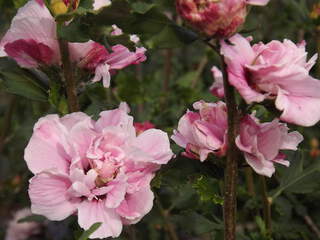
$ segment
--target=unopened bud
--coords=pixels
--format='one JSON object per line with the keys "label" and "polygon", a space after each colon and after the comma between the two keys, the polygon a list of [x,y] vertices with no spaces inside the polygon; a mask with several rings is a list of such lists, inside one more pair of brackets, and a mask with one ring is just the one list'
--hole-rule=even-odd
{"label": "unopened bud", "polygon": [[55,16],[58,15],[67,13],[70,9],[73,10],[74,10],[78,7],[79,3],[79,0],[51,0],[50,7],[51,10]]}
{"label": "unopened bud", "polygon": [[201,32],[210,37],[226,38],[237,32],[239,28],[245,21],[247,14],[247,5],[250,4],[259,5],[263,5],[267,4],[268,0],[251,1],[245,0],[176,0],[176,6],[177,10],[183,19],[187,21],[191,26]]}

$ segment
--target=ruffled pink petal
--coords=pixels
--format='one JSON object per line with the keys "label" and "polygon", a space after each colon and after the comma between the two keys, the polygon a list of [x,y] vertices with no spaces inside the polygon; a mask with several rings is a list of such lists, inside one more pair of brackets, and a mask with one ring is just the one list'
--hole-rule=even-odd
{"label": "ruffled pink petal", "polygon": [[117,178],[112,181],[108,183],[108,186],[109,190],[107,194],[106,201],[105,203],[107,208],[117,208],[123,200],[124,200],[127,188],[127,181],[126,183],[127,177],[124,175],[119,175],[121,176],[117,176]]}
{"label": "ruffled pink petal", "polygon": [[180,118],[178,125],[178,131],[174,131],[174,135],[170,138],[174,141],[181,147],[186,148],[187,144],[189,143],[196,144],[196,140],[195,139],[192,131],[191,124],[197,120],[200,119],[200,115],[198,113],[190,111],[186,111],[188,112]]}
{"label": "ruffled pink petal", "polygon": [[101,132],[104,128],[112,126],[116,126],[120,127],[131,136],[136,136],[135,129],[133,125],[133,117],[128,115],[128,113],[130,110],[127,104],[125,103],[121,103],[119,107],[119,108],[112,110],[104,111],[100,113],[100,117],[96,123],[96,129]]}
{"label": "ruffled pink petal", "polygon": [[149,154],[152,158],[152,163],[163,164],[165,164],[172,158],[173,154],[170,148],[170,142],[167,133],[157,129],[149,129],[140,134],[138,137],[133,140],[132,145],[140,149],[144,152]]}
{"label": "ruffled pink petal", "polygon": [[264,100],[265,96],[256,91],[248,85],[245,66],[250,65],[254,62],[256,55],[250,44],[249,40],[243,37],[239,34],[237,34],[232,37],[229,40],[232,45],[231,45],[224,41],[221,41],[221,54],[224,55],[225,60],[228,66],[227,70],[230,84],[234,86],[239,92],[246,101],[248,103],[256,102],[260,102]]}
{"label": "ruffled pink petal", "polygon": [[35,174],[45,170],[54,168],[63,173],[67,173],[70,163],[69,155],[67,154],[69,147],[66,140],[67,130],[59,121],[58,115],[48,115],[48,116],[41,118],[36,124],[34,128],[34,132],[25,150],[24,157],[29,169]]}
{"label": "ruffled pink petal", "polygon": [[67,176],[53,172],[42,172],[33,177],[30,181],[29,190],[29,194],[32,205],[31,207],[34,214],[38,214],[46,216],[49,220],[62,220],[74,213],[76,209],[75,205],[76,203],[71,201],[67,193],[68,188],[71,186],[71,182]]}
{"label": "ruffled pink petal", "polygon": [[121,204],[116,210],[119,215],[127,220],[127,224],[128,223],[132,224],[137,222],[152,209],[154,196],[152,190],[151,192],[150,187],[146,187],[135,193],[131,194],[127,194],[125,199]]}
{"label": "ruffled pink petal", "polygon": [[78,223],[83,229],[88,230],[94,223],[101,222],[102,224],[94,233],[90,235],[89,239],[99,238],[101,239],[109,237],[118,237],[122,230],[122,223],[119,215],[117,214],[115,209],[110,209],[105,206],[105,201],[101,200],[96,200],[88,201],[86,200],[78,205]]}

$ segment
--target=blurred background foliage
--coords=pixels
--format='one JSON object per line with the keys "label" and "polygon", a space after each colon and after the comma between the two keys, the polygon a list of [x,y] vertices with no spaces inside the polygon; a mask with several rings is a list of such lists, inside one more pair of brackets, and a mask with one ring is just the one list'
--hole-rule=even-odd
{"label": "blurred background foliage", "polygon": [[[198,100],[213,101],[218,100],[210,94],[209,88],[213,81],[210,70],[213,65],[219,66],[219,58],[200,40],[193,41],[196,37],[195,33],[173,28],[169,25],[159,26],[148,19],[160,17],[156,13],[164,14],[179,26],[183,26],[181,19],[176,15],[173,0],[136,1],[130,0],[131,6],[139,17],[136,26],[128,29],[139,31],[143,43],[148,49],[146,62],[120,71],[112,77],[112,86],[108,89],[103,88],[101,83],[82,85],[79,90],[81,110],[95,117],[100,111],[117,107],[120,101],[128,101],[136,121],[141,122],[148,120],[171,135],[180,118],[187,108],[192,109],[192,103]],[[239,240],[263,240],[267,239],[286,240],[309,240],[320,239],[320,171],[319,126],[309,128],[297,128],[306,138],[298,153],[288,155],[292,163],[290,168],[277,167],[277,174],[267,181],[268,196],[272,199],[272,236],[268,235],[263,218],[263,195],[261,182],[259,176],[253,173],[250,181],[247,167],[241,168],[238,186],[238,222],[237,231]],[[172,144],[177,157],[166,166],[162,168],[153,181],[153,189],[156,195],[153,209],[140,223],[126,228],[119,239],[184,240],[223,240],[222,227],[222,197],[223,161],[212,158],[204,163],[184,158],[178,154],[183,150]],[[31,135],[34,123],[42,116],[51,113],[65,114],[67,109],[62,87],[57,83],[48,85],[43,79],[43,75],[40,71],[21,70],[9,59],[0,59],[0,211],[0,239],[4,238],[8,221],[16,210],[30,205],[27,194],[28,180],[32,175],[28,170],[23,159],[23,151]],[[320,23],[311,12],[318,0],[271,0],[267,7],[252,8],[246,23],[242,30],[245,35],[252,35],[255,41],[281,40],[287,38],[297,42],[305,40],[310,57],[320,49]],[[82,230],[76,225],[76,217],[71,217],[62,222],[49,222],[42,219],[43,232],[29,239],[46,239],[59,240],[78,239]],[[14,13],[28,0],[0,0],[0,37],[7,31]],[[254,108],[263,120],[271,119],[277,114],[266,110],[266,106],[258,105]],[[313,75],[320,79],[320,64],[313,69]],[[115,20],[126,31],[126,26],[122,26],[123,18]],[[54,73],[59,75],[55,69],[51,69]],[[70,36],[67,30],[63,34]],[[83,36],[79,29],[79,37]]]}

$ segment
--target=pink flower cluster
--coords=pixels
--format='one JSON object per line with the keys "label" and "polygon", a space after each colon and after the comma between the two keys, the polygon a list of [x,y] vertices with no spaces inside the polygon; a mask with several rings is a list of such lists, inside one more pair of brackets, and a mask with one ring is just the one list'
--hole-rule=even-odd
{"label": "pink flower cluster", "polygon": [[116,237],[120,235],[123,225],[136,223],[152,209],[154,196],[150,188],[150,182],[161,165],[167,163],[173,156],[167,134],[160,130],[152,128],[145,131],[137,136],[132,117],[128,115],[128,107],[123,102],[118,109],[102,112],[99,119],[95,121],[85,114],[80,112],[69,114],[61,118],[57,115],[49,115],[40,119],[35,125],[33,134],[25,151],[25,159],[28,167],[35,176],[30,180],[29,193],[32,205],[32,212],[46,216],[49,220],[61,220],[73,214],[78,214],[78,223],[82,228],[87,229],[94,223],[102,222],[101,227],[89,237],[94,238]]}
{"label": "pink flower cluster", "polygon": [[[278,118],[271,122],[263,123],[259,123],[258,119],[251,115],[247,115],[241,121],[239,134],[236,140],[236,144],[243,153],[248,164],[259,174],[271,177],[275,170],[274,163],[279,163],[289,167],[289,163],[285,158],[286,156],[279,150],[296,150],[299,143],[303,140],[303,136],[297,132],[288,133],[287,125],[279,122]],[[194,107],[199,113],[188,111],[180,120],[177,129],[171,138],[180,146],[186,149],[183,155],[190,158],[199,159],[202,161],[206,160],[209,154],[211,153],[219,157],[223,157],[227,149],[227,118],[226,107],[223,102],[211,103],[200,102],[195,102]]]}
{"label": "pink flower cluster", "polygon": [[230,36],[235,33],[240,26],[244,23],[247,13],[247,5],[258,5],[262,6],[267,4],[270,0],[201,0],[176,0],[176,4],[177,10],[182,17],[183,18],[196,29],[204,33],[208,36],[213,37],[222,37],[222,38]]}
{"label": "pink flower cluster", "polygon": [[[56,23],[54,18],[41,0],[30,0],[27,4],[20,9],[12,21],[11,27],[0,42],[0,57],[8,56],[14,59],[21,67],[28,68],[36,68],[45,65],[58,65],[61,63],[59,46],[57,38],[56,27]],[[112,52],[109,52],[105,47],[98,43],[91,41],[84,43],[69,43],[69,49],[72,61],[79,67],[96,74],[92,80],[94,82],[102,80],[105,87],[109,87],[110,83],[110,74],[116,70],[122,69],[132,64],[138,64],[146,60],[145,51],[147,50],[143,47],[137,48],[135,52],[131,52],[129,49],[122,45],[118,45],[112,46]],[[94,8],[97,9],[109,5],[111,1],[101,0],[94,1]]]}

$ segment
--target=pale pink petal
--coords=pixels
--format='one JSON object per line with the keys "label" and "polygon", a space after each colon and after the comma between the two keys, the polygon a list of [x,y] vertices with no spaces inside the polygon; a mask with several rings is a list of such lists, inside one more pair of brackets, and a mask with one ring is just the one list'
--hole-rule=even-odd
{"label": "pale pink petal", "polygon": [[133,140],[132,145],[140,149],[144,152],[149,154],[152,158],[152,163],[163,164],[165,164],[172,158],[173,154],[170,148],[170,142],[167,133],[157,129],[149,129],[140,134],[138,137]]}
{"label": "pale pink petal", "polygon": [[110,65],[110,69],[113,69],[118,70],[126,67],[129,65],[133,64],[137,64],[146,60],[146,58],[144,54],[145,50],[144,48],[139,48],[135,51],[137,52],[132,52],[127,48],[122,45],[116,45],[111,48],[113,52],[109,54],[105,63],[109,65]]}
{"label": "pale pink petal", "polygon": [[136,136],[135,127],[134,129],[133,122],[133,117],[128,115],[128,113],[130,110],[127,104],[125,103],[121,103],[119,107],[119,108],[112,110],[104,111],[100,113],[100,117],[97,122],[96,124],[96,128],[98,131],[102,131],[103,129],[107,127],[114,126],[120,127],[130,136]]}
{"label": "pale pink petal", "polygon": [[282,134],[279,127],[279,122],[276,118],[273,122],[265,124],[266,125],[261,124],[261,128],[258,135],[257,146],[259,150],[264,156],[267,160],[271,160],[275,158],[278,154],[281,144],[281,136]]}
{"label": "pale pink petal", "polygon": [[154,196],[152,190],[151,192],[150,187],[147,187],[135,193],[131,194],[127,194],[125,199],[121,204],[116,210],[118,214],[122,217],[126,219],[131,223],[135,223],[137,222],[152,209]]}
{"label": "pale pink petal", "polygon": [[59,121],[58,115],[48,115],[48,116],[41,118],[36,124],[34,128],[34,132],[25,150],[24,157],[29,169],[35,174],[48,169],[54,168],[58,170],[63,173],[67,173],[70,164],[70,160],[67,152],[69,147],[66,141],[67,130]]}
{"label": "pale pink petal", "polygon": [[275,168],[272,162],[270,161],[265,161],[263,158],[263,157],[256,156],[246,153],[244,155],[247,162],[253,169],[256,173],[269,177],[271,177],[275,171]]}
{"label": "pale pink petal", "polygon": [[101,78],[103,82],[103,86],[106,88],[109,88],[110,86],[111,75],[109,69],[110,71],[110,66],[107,64],[101,64],[97,66],[95,70],[95,75],[93,79],[90,80],[93,82],[97,82],[101,80]]}
{"label": "pale pink petal", "polygon": [[247,4],[260,6],[264,6],[267,5],[270,0],[247,0]]}
{"label": "pale pink petal", "polygon": [[250,47],[250,42],[239,34],[237,34],[229,39],[231,45],[224,41],[221,41],[221,54],[224,55],[225,60],[228,66],[227,68],[229,79],[230,84],[234,86],[238,90],[241,95],[246,101],[248,103],[256,102],[260,102],[264,100],[265,96],[257,91],[250,87],[247,81],[247,76],[245,70],[245,66],[253,63],[255,59],[256,55],[251,46]]}
{"label": "pale pink petal", "polygon": [[288,150],[297,150],[297,146],[302,142],[304,138],[303,137],[299,132],[295,131],[294,132],[288,133],[286,134],[282,140],[281,149]]}
{"label": "pale pink petal", "polygon": [[101,239],[109,237],[118,237],[122,230],[122,223],[119,215],[117,214],[115,209],[110,209],[105,206],[105,201],[101,200],[96,200],[88,201],[86,200],[78,205],[78,223],[83,229],[87,230],[94,224],[101,221],[102,225],[92,234],[88,237],[92,239],[95,238],[99,238]]}
{"label": "pale pink petal", "polygon": [[46,216],[49,220],[62,220],[66,218],[75,212],[76,208],[76,203],[71,201],[68,196],[67,191],[71,184],[71,183],[68,177],[54,172],[42,172],[33,177],[30,181],[29,190],[29,195],[32,205],[31,207],[34,214],[38,214]]}
{"label": "pale pink petal", "polygon": [[215,96],[219,98],[223,98],[224,96],[223,76],[222,72],[217,68],[218,67],[213,66],[211,70],[212,73],[214,78],[214,82],[210,88],[210,92]]}
{"label": "pale pink petal", "polygon": [[127,177],[123,176],[118,177],[109,183],[108,184],[108,188],[110,188],[107,194],[105,203],[107,208],[117,208],[124,199],[125,197],[127,186],[126,178]]}
{"label": "pale pink petal", "polygon": [[111,4],[111,0],[95,0],[93,6],[94,10],[97,10],[103,7],[109,6]]}
{"label": "pale pink petal", "polygon": [[299,125],[309,127],[307,126],[312,126],[317,123],[320,119],[320,98],[311,97],[305,96],[295,96],[288,93],[280,89],[276,101],[276,106],[279,110],[283,112],[280,118],[281,120]]}

